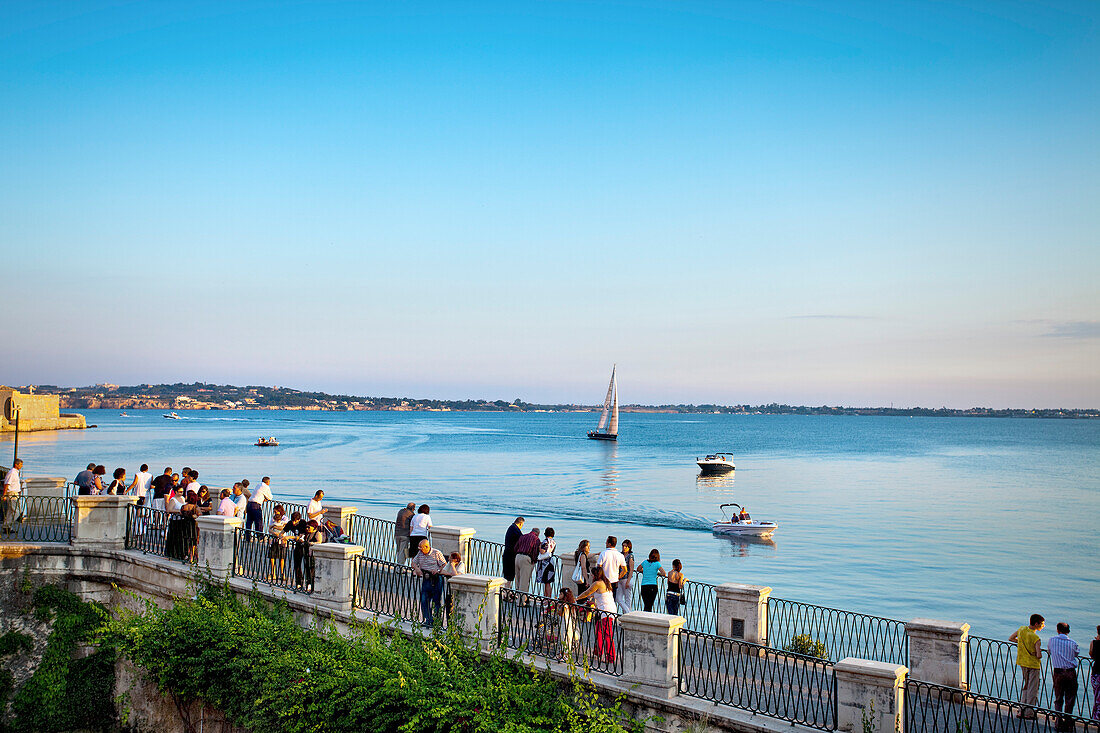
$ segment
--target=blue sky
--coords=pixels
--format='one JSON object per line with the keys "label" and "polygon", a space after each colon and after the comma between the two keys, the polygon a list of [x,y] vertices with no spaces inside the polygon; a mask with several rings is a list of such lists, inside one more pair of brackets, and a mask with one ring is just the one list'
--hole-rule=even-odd
{"label": "blue sky", "polygon": [[0,3],[0,242],[4,265],[1,383],[208,381],[275,384],[368,394],[596,402],[616,361],[624,401],[1097,407],[1100,394],[1100,3],[732,2],[500,3],[94,2]]}

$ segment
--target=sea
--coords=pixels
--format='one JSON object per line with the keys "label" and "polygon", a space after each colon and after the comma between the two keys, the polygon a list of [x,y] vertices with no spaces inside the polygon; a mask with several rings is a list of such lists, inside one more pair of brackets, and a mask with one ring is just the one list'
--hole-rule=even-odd
{"label": "sea", "polygon": [[[180,411],[181,420],[164,419],[161,411],[84,410],[93,430],[22,434],[19,447],[27,476],[74,476],[91,461],[133,472],[144,462],[158,473],[166,466],[196,468],[203,484],[219,487],[268,474],[276,497],[301,502],[323,488],[327,503],[354,504],[360,513],[391,520],[406,502],[429,503],[434,523],[475,528],[479,537],[500,542],[515,515],[527,517],[527,527],[555,528],[559,550],[574,549],[582,538],[601,548],[608,534],[631,540],[639,559],[656,547],[665,563],[679,557],[689,579],[713,583],[736,582],[770,586],[778,597],[904,620],[920,617],[971,623],[971,634],[1004,639],[1036,611],[1048,618],[1047,634],[1058,620],[1070,622],[1077,642],[1087,645],[1100,621],[1100,420],[622,413],[619,442],[588,441],[596,413]],[[715,537],[710,530],[722,503],[743,504],[755,518],[779,523],[772,542]],[[713,478],[700,476],[695,457],[720,450],[735,454],[735,473]],[[0,462],[10,466],[12,435],[0,438]],[[280,447],[255,447],[258,436],[277,436]]]}

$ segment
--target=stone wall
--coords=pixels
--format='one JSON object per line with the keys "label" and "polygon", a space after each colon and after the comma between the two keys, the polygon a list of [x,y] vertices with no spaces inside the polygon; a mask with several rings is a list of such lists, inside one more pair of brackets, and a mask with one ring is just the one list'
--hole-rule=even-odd
{"label": "stone wall", "polygon": [[11,388],[0,387],[0,431],[15,431],[15,415],[18,410],[20,432],[30,432],[48,430],[86,428],[86,422],[82,415],[72,414],[60,414],[59,395],[37,395],[21,393]]}

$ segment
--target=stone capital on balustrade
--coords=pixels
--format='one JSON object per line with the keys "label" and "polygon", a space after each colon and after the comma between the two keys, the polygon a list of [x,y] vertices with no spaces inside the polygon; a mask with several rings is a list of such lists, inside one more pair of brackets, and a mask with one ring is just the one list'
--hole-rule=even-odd
{"label": "stone capital on balustrade", "polygon": [[314,572],[313,599],[318,603],[342,612],[350,612],[352,608],[354,575],[353,562],[355,558],[363,555],[365,549],[359,545],[350,545],[339,543],[328,542],[313,545],[310,551],[314,564]]}
{"label": "stone capital on balustrade", "polygon": [[506,582],[503,578],[497,577],[467,574],[463,574],[448,578],[448,589],[452,598],[451,622],[460,624],[459,631],[463,638],[476,644],[480,649],[491,649],[496,640],[498,632],[498,618],[500,599],[500,590]]}
{"label": "stone capital on balustrade", "polygon": [[198,530],[197,555],[197,566],[202,573],[209,569],[214,578],[222,579],[230,574],[234,563],[235,530],[243,526],[243,519],[238,517],[227,517],[217,514],[201,516],[196,519]]}
{"label": "stone capital on balustrade", "polygon": [[772,588],[767,586],[763,586],[733,583],[724,583],[716,587],[718,624],[717,635],[741,639],[756,644],[765,644],[767,639],[767,604]]}
{"label": "stone capital on balustrade", "polygon": [[347,521],[349,517],[357,514],[357,507],[350,505],[333,505],[325,503],[323,506],[324,511],[323,518],[334,522],[346,532],[350,531]]}
{"label": "stone capital on balustrade", "polygon": [[836,681],[837,731],[865,731],[864,720],[868,719],[872,733],[894,733],[904,725],[904,692],[908,669],[902,665],[855,658],[846,658],[833,665]]}
{"label": "stone capital on balustrade", "polygon": [[445,526],[436,525],[431,528],[430,533],[432,547],[443,553],[445,557],[449,557],[450,553],[458,551],[465,562],[468,557],[469,540],[476,534],[476,530],[472,528]]}
{"label": "stone capital on balustrade", "polygon": [[910,673],[914,678],[940,685],[963,689],[967,687],[967,651],[969,624],[919,618],[906,623],[905,631],[908,638]]}
{"label": "stone capital on balustrade", "polygon": [[623,674],[624,680],[642,686],[647,692],[669,698],[676,696],[679,671],[679,652],[678,633],[685,624],[685,619],[680,616],[640,611],[631,611],[617,618],[621,633]]}
{"label": "stone capital on balustrade", "polygon": [[71,542],[75,545],[95,545],[120,548],[124,546],[126,533],[128,508],[136,503],[138,497],[130,495],[79,495],[71,498],[74,504],[74,515]]}

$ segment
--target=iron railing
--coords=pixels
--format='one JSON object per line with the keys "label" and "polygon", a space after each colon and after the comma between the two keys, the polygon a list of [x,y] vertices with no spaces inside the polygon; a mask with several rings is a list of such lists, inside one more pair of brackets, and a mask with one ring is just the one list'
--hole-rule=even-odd
{"label": "iron railing", "polygon": [[622,636],[617,624],[618,614],[600,611],[590,606],[564,603],[537,595],[509,590],[501,590],[498,619],[498,641],[502,646],[573,664],[582,668],[617,676],[623,674],[622,649]]}
{"label": "iron railing", "polygon": [[30,496],[22,494],[10,502],[11,517],[5,514],[1,523],[4,531],[0,533],[0,541],[21,542],[57,542],[66,543],[70,541],[74,506],[70,498],[58,497]]}
{"label": "iron railing", "polygon": [[189,563],[196,562],[198,530],[196,521],[192,518],[144,506],[130,505],[127,509],[125,548]]}
{"label": "iron railing", "polygon": [[467,570],[470,574],[484,575],[498,577],[502,577],[502,560],[504,549],[503,544],[473,537],[468,542],[467,557],[464,558]]}
{"label": "iron railing", "polygon": [[293,536],[279,536],[236,528],[234,535],[234,575],[279,588],[308,593],[312,592],[314,577],[314,559],[305,544],[301,543]]}
{"label": "iron railing", "polygon": [[[717,633],[717,600],[716,585],[690,580],[683,582],[677,614],[685,618],[685,629],[710,634]],[[666,613],[667,581],[666,577],[657,577],[657,593],[652,610],[659,613]],[[632,610],[645,610],[641,590],[640,575],[636,574],[633,582],[632,593]]]}
{"label": "iron railing", "polygon": [[403,563],[407,558],[397,558],[395,535],[396,522],[355,514],[348,517],[348,526],[344,528],[354,544],[364,546],[364,556],[390,562]]}
{"label": "iron railing", "polygon": [[[282,505],[285,509],[288,521],[295,511],[300,511],[302,519],[308,519],[306,514],[307,504],[294,503],[285,501],[269,500],[265,500],[261,507],[261,511],[263,519],[263,531],[266,532],[271,524],[275,506]],[[246,518],[242,516],[242,521]]]}
{"label": "iron railing", "polygon": [[853,657],[908,666],[908,638],[905,632],[905,623],[897,620],[773,597],[769,597],[767,612],[768,621],[767,642],[774,649],[799,652],[816,642],[824,645],[829,659],[835,662],[847,657]]}
{"label": "iron railing", "polygon": [[[1018,699],[1021,686],[1020,668],[1016,664],[1017,645],[1010,642],[971,635],[967,642],[967,688],[974,693],[1002,699]],[[1076,710],[1081,711],[1092,711],[1093,695],[1089,681],[1091,661],[1088,657],[1078,656],[1077,663],[1078,692],[1076,699]],[[1042,648],[1043,671],[1039,690],[1038,707],[1050,709],[1054,707],[1053,674],[1049,652]]]}
{"label": "iron railing", "polygon": [[[353,607],[397,619],[419,623],[424,621],[421,608],[421,591],[423,580],[413,574],[412,568],[405,565],[382,561],[363,556],[353,558]],[[439,577],[442,584],[440,592],[440,608],[442,625],[446,625],[449,606],[446,577]]]}
{"label": "iron railing", "polygon": [[781,651],[748,642],[681,629],[679,636],[679,693],[823,730],[835,730],[837,705],[835,672],[830,661],[810,656]]}
{"label": "iron railing", "polygon": [[1049,710],[1038,709],[1005,699],[909,679],[905,687],[905,733],[1052,733],[1063,730],[1079,733],[1100,733],[1100,721],[1078,716],[1064,716]]}

